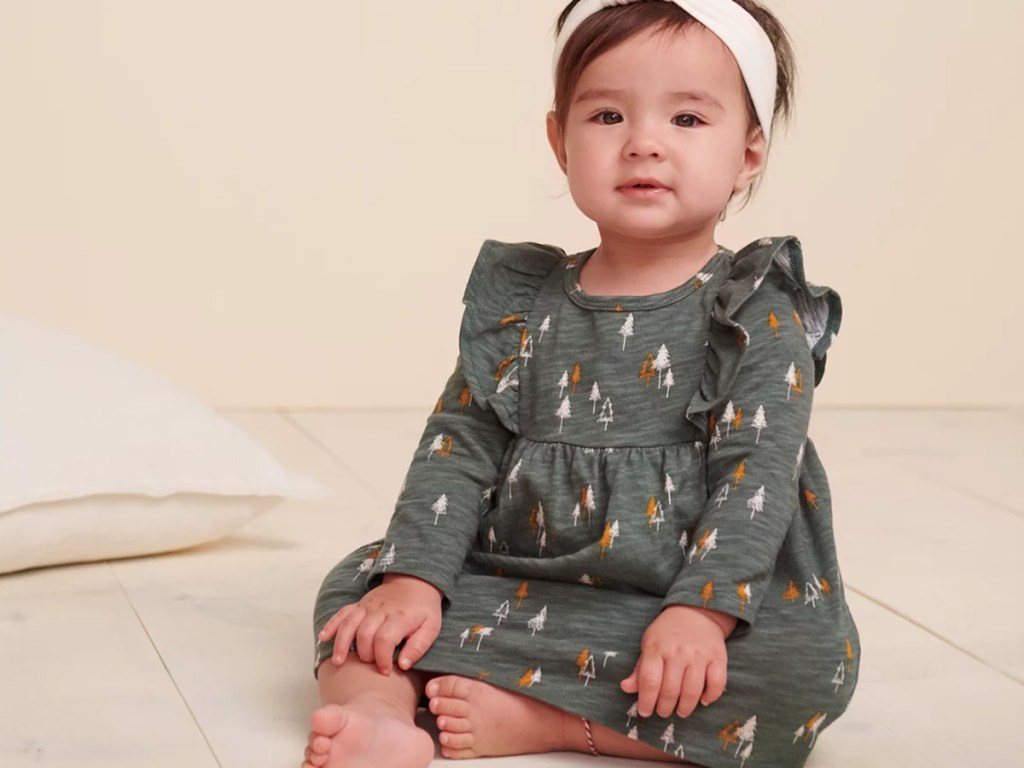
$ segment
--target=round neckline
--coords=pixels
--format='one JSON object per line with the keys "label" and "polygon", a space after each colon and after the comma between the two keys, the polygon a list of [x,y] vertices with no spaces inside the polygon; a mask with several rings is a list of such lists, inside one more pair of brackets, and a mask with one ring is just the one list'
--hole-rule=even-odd
{"label": "round neckline", "polygon": [[[580,285],[580,277],[583,265],[597,251],[596,247],[569,257],[564,276],[564,287],[566,295],[577,305],[589,309],[599,309],[615,311],[641,310],[658,308],[679,301],[694,292],[704,284],[696,275],[680,285],[663,292],[645,295],[593,295],[584,291]],[[718,250],[696,273],[714,273],[728,250],[719,245]]]}

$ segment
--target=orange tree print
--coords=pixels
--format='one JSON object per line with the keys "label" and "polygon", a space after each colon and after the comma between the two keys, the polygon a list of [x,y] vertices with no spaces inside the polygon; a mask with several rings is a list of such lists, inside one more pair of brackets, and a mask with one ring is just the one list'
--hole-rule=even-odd
{"label": "orange tree print", "polygon": [[520,608],[524,599],[528,597],[528,581],[523,581],[519,588],[515,594],[518,599],[516,605],[516,609]]}
{"label": "orange tree print", "polygon": [[768,326],[773,330],[775,339],[780,339],[780,337],[778,329],[781,325],[777,317],[773,311],[770,311],[768,318]]}
{"label": "orange tree print", "polygon": [[652,353],[648,353],[647,356],[643,362],[639,374],[639,378],[645,382],[648,388],[657,372],[654,363],[654,357]]}
{"label": "orange tree print", "polygon": [[736,719],[720,731],[719,738],[723,743],[723,750],[727,749],[730,745],[739,743],[740,720]]}
{"label": "orange tree print", "polygon": [[735,471],[732,475],[735,479],[734,489],[738,487],[740,480],[746,476],[746,461],[742,460],[739,465]]}
{"label": "orange tree print", "polygon": [[469,387],[464,387],[460,393],[458,401],[461,408],[460,412],[464,414],[466,409],[472,402],[472,395]]}
{"label": "orange tree print", "polygon": [[708,604],[714,597],[714,592],[713,581],[708,581],[703,588],[700,595],[703,601],[703,607],[707,609]]}
{"label": "orange tree print", "polygon": [[814,511],[818,511],[819,509],[817,502],[818,496],[814,492],[807,488],[802,490],[804,497],[807,503]]}
{"label": "orange tree print", "polygon": [[787,590],[783,593],[782,597],[792,603],[801,596],[800,591],[792,580],[790,580]]}
{"label": "orange tree print", "polygon": [[575,362],[570,379],[571,387],[571,393],[575,395],[577,386],[582,379],[581,372],[581,367],[579,362]]}

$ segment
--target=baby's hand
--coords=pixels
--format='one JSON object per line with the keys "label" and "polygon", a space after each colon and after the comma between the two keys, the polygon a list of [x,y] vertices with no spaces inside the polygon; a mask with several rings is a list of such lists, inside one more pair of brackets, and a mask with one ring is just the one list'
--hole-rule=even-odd
{"label": "baby's hand", "polygon": [[641,654],[632,674],[620,684],[625,693],[639,693],[637,706],[640,717],[649,717],[655,710],[660,717],[668,717],[674,712],[684,718],[692,714],[698,701],[707,706],[718,699],[724,690],[727,676],[727,656],[725,639],[735,626],[736,619],[728,615],[691,606],[674,605],[667,608],[653,621],[644,634],[641,645]]}
{"label": "baby's hand", "polygon": [[423,656],[437,638],[441,624],[441,592],[431,584],[415,577],[396,574],[386,574],[382,584],[368,592],[359,602],[344,607],[329,620],[319,634],[320,641],[326,641],[336,634],[332,662],[339,666],[344,664],[354,640],[359,659],[367,664],[376,661],[380,673],[387,675],[391,673],[394,650],[403,639],[408,638],[399,659],[399,666],[406,671]]}

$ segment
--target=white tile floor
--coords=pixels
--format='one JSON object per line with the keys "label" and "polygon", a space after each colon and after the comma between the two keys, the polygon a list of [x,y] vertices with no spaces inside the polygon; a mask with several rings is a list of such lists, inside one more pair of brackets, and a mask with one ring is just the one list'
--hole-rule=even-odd
{"label": "white tile floor", "polygon": [[[336,499],[315,503],[283,503],[224,541],[185,552],[134,560],[46,569],[0,577],[0,767],[76,768],[275,768],[298,765],[316,692],[311,672],[310,607],[324,572],[355,545],[382,533],[421,427],[423,413],[259,413],[233,412],[225,414],[256,437],[292,469],[319,477],[336,490]],[[1018,611],[1020,548],[1024,540],[1024,498],[1017,473],[1024,474],[1024,411],[983,412],[817,411],[810,430],[831,479],[841,562],[863,643],[862,678],[850,711],[821,737],[809,768],[945,767],[998,768],[1024,765],[1024,623]],[[466,761],[465,766],[623,766],[641,763],[569,755]]]}

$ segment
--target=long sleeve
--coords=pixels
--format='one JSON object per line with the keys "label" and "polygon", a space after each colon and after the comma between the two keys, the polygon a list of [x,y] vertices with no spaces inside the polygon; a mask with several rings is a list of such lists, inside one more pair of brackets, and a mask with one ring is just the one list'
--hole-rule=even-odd
{"label": "long sleeve", "polygon": [[663,605],[695,605],[727,613],[752,624],[776,568],[776,561],[799,505],[799,476],[813,400],[815,365],[804,326],[786,288],[782,271],[769,271],[763,287],[756,288],[734,316],[741,334],[735,343],[743,347],[741,363],[727,390],[722,393],[719,406],[711,412],[706,466],[709,498],[692,536],[681,572],[667,594]]}
{"label": "long sleeve", "polygon": [[481,511],[488,505],[489,490],[497,481],[502,463],[513,436],[500,422],[493,410],[482,408],[474,399],[465,378],[460,360],[428,420],[410,466],[382,547],[369,574],[369,587],[377,586],[386,572],[416,576],[436,586],[448,597],[458,577],[477,531]]}

